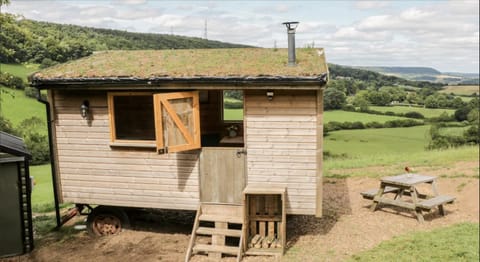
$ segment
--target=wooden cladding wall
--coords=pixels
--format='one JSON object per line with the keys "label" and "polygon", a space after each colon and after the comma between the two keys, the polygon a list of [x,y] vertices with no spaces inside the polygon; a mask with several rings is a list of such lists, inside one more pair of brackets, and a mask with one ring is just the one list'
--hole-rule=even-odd
{"label": "wooden cladding wall", "polygon": [[[199,201],[198,183],[199,150],[161,155],[157,154],[154,148],[150,149],[120,148],[110,147],[110,136],[107,97],[106,92],[74,92],[55,91],[53,96],[56,143],[58,159],[58,169],[64,202],[126,206],[160,208],[195,210]],[[82,119],[79,108],[84,100],[90,100],[90,116],[86,119]]]}
{"label": "wooden cladding wall", "polygon": [[269,102],[264,91],[245,91],[245,138],[247,150],[247,163],[248,185],[271,186],[275,185],[287,187],[287,199],[286,208],[288,214],[315,214],[317,197],[317,122],[317,93],[313,91],[287,91],[275,90],[273,99]]}

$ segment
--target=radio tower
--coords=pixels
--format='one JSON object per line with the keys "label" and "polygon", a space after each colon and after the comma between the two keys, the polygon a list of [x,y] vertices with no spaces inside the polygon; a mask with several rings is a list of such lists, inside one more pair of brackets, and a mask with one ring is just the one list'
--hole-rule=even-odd
{"label": "radio tower", "polygon": [[205,19],[204,28],[204,39],[208,40],[207,39],[207,19]]}

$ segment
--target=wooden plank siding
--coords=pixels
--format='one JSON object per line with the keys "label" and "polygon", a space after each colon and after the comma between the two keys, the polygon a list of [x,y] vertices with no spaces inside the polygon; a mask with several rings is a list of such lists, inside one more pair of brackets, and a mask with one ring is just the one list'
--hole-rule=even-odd
{"label": "wooden plank siding", "polygon": [[[54,121],[58,162],[58,169],[64,202],[141,207],[196,210],[199,200],[199,150],[182,153],[176,153],[160,155],[156,153],[154,148],[150,149],[111,147],[107,99],[107,92],[93,92],[55,91],[52,104],[55,104]],[[79,109],[81,104],[84,100],[89,100],[91,120],[82,119]]]}
{"label": "wooden plank siding", "polygon": [[[107,91],[70,91],[54,90],[49,96],[53,109],[55,148],[57,163],[58,183],[61,187],[61,201],[66,202],[137,207],[195,210],[200,200],[200,149],[181,153],[158,154],[154,148],[112,147],[110,143],[110,132],[107,99]],[[244,118],[243,129],[238,133],[243,134],[246,150],[246,181],[248,185],[282,186],[287,188],[286,214],[294,214],[321,215],[322,131],[322,92],[313,90],[276,90],[272,101],[268,100],[264,91],[245,90],[244,95]],[[224,132],[223,123],[216,124],[214,120],[219,118],[222,109],[213,105],[220,100],[221,91],[210,93],[207,103],[201,104],[200,114],[202,133]],[[87,121],[80,116],[80,106],[84,100],[90,101],[90,117]],[[208,114],[206,109],[212,109],[212,115]]]}
{"label": "wooden plank siding", "polygon": [[321,171],[316,170],[320,166],[317,150],[319,145],[317,128],[320,126],[317,113],[317,91],[297,91],[275,90],[273,100],[269,101],[266,96],[265,91],[245,91],[245,114],[244,119],[247,154],[247,163],[248,185],[259,186],[282,186],[287,187],[287,195],[286,210],[288,214],[316,214],[317,204],[318,195],[317,186],[317,176],[321,176]]}

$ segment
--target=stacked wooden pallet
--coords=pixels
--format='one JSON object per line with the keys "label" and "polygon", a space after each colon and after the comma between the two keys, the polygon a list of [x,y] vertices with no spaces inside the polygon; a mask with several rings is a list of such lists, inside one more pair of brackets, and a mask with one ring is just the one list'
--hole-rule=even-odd
{"label": "stacked wooden pallet", "polygon": [[246,223],[246,244],[246,254],[251,255],[282,255],[284,250],[285,242],[285,226],[286,222],[284,200],[285,192],[284,188],[277,189],[273,188],[248,188],[243,192],[245,193]]}

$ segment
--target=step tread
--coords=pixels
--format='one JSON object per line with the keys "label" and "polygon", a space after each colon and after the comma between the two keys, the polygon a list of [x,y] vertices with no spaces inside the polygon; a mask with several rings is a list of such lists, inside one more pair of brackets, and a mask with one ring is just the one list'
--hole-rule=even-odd
{"label": "step tread", "polygon": [[197,244],[193,247],[193,251],[196,252],[202,251],[205,252],[214,252],[228,254],[237,255],[239,251],[239,247],[225,246],[217,245]]}
{"label": "step tread", "polygon": [[241,230],[233,229],[225,229],[209,227],[199,227],[196,232],[196,234],[205,235],[222,235],[236,237],[240,237],[242,233],[242,231]]}
{"label": "step tread", "polygon": [[200,221],[204,221],[221,222],[226,222],[239,224],[243,224],[243,218],[241,217],[225,216],[219,215],[205,214],[201,214],[199,218]]}

